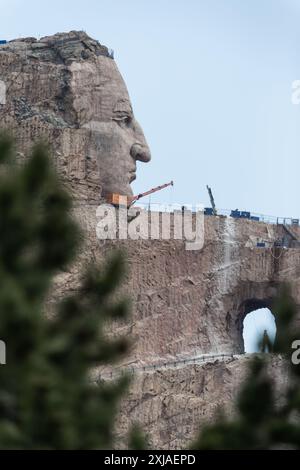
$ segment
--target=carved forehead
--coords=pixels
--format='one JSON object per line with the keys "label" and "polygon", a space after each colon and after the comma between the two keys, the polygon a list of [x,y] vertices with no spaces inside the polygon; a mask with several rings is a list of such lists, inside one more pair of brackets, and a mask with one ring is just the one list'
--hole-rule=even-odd
{"label": "carved forehead", "polygon": [[98,57],[96,61],[74,62],[70,65],[70,70],[72,74],[71,86],[74,98],[74,108],[80,115],[85,116],[84,121],[91,120],[105,121],[110,120],[115,112],[132,112],[131,104],[128,92],[125,84],[113,59],[105,57]]}

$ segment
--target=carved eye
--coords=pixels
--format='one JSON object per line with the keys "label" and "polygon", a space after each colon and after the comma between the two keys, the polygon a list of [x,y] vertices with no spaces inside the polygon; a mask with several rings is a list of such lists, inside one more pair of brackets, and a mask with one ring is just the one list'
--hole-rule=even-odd
{"label": "carved eye", "polygon": [[122,114],[124,115],[118,115],[113,118],[120,126],[125,127],[129,127],[131,124],[133,120],[132,116],[131,116],[127,114]]}
{"label": "carved eye", "polygon": [[126,116],[124,119],[125,124],[128,126],[132,123],[132,117],[130,116]]}
{"label": "carved eye", "polygon": [[131,125],[132,121],[132,117],[128,115],[124,115],[124,116],[120,118],[120,123],[124,126],[129,127]]}

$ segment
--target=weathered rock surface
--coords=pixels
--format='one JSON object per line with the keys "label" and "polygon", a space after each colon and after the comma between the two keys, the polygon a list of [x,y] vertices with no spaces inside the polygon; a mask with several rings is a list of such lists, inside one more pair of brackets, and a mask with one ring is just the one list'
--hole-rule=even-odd
{"label": "weathered rock surface", "polygon": [[[119,436],[126,435],[131,426],[132,422],[138,423],[148,435],[150,448],[157,449],[186,449],[193,441],[201,429],[215,417],[219,409],[224,410],[229,419],[235,415],[234,401],[247,372],[252,355],[245,355],[223,361],[218,360],[197,365],[192,365],[176,368],[168,368],[149,373],[140,373],[135,375],[129,395],[122,403],[122,413],[118,425]],[[288,380],[287,370],[281,358],[275,356],[270,359],[268,366],[268,373],[276,383],[275,394],[278,404],[283,398],[283,393],[287,386]],[[121,448],[124,444],[121,436],[117,445]]]}
{"label": "weathered rock surface", "polygon": [[74,199],[78,201],[99,202],[101,195],[114,192],[126,195],[132,194],[130,184],[135,178],[137,160],[147,162],[150,158],[150,152],[141,129],[134,117],[127,88],[107,48],[89,37],[86,33],[74,31],[43,38],[39,41],[32,38],[14,40],[0,47],[0,79],[6,86],[6,103],[0,106],[0,127],[9,129],[16,136],[20,162],[24,159],[27,151],[37,139],[43,139],[51,143],[53,154],[53,162],[59,173],[72,192]]}
{"label": "weathered rock surface", "polygon": [[[133,309],[132,320],[129,325],[115,326],[114,331],[131,335],[135,340],[129,362],[138,361],[151,363],[176,356],[191,356],[207,353],[230,353],[239,354],[243,352],[243,341],[242,337],[243,321],[247,313],[258,308],[269,307],[270,309],[281,285],[287,281],[291,284],[295,300],[300,305],[300,249],[260,248],[256,246],[257,240],[269,240],[270,246],[280,235],[280,227],[257,222],[220,217],[205,217],[205,237],[203,250],[187,251],[184,240],[130,240],[107,243],[97,240],[95,228],[97,221],[94,209],[79,208],[75,211],[82,226],[87,228],[87,245],[81,254],[79,268],[89,259],[95,259],[101,262],[108,252],[115,247],[121,247],[126,251],[129,267],[129,275],[124,288],[133,299]],[[55,288],[56,295],[74,287],[78,266],[72,272],[61,276]]]}
{"label": "weathered rock surface", "polygon": [[[36,139],[44,137],[53,149],[53,163],[73,195],[75,203],[74,212],[86,236],[82,249],[75,264],[56,278],[48,308],[67,293],[77,289],[82,268],[90,261],[102,262],[114,248],[123,248],[127,254],[129,271],[123,290],[133,298],[133,308],[131,322],[113,326],[109,333],[130,335],[133,339],[130,357],[124,359],[124,364],[152,364],[180,357],[191,357],[206,353],[230,353],[239,354],[243,352],[242,326],[245,315],[252,310],[263,307],[271,308],[279,288],[286,280],[291,284],[296,302],[300,307],[300,251],[291,239],[290,248],[274,248],[274,241],[287,235],[282,227],[248,220],[238,220],[227,217],[205,217],[205,235],[204,246],[201,250],[187,251],[185,240],[146,240],[100,241],[96,235],[96,207],[102,196],[110,192],[131,195],[130,183],[135,179],[136,160],[147,162],[151,156],[142,131],[134,118],[126,86],[106,48],[79,31],[36,40],[31,38],[13,41],[0,48],[0,78],[7,89],[5,104],[0,104],[0,127],[11,130],[16,136],[20,162],[26,158],[26,153]],[[120,423],[121,432],[127,427],[129,421],[139,418],[151,435],[153,446],[168,448],[183,447],[194,435],[201,418],[210,419],[219,403],[230,405],[242,376],[247,357],[233,360],[159,371],[137,375]],[[279,358],[274,358],[274,372],[284,380]],[[266,248],[257,248],[257,240],[266,242]],[[300,229],[292,228],[299,239]]]}

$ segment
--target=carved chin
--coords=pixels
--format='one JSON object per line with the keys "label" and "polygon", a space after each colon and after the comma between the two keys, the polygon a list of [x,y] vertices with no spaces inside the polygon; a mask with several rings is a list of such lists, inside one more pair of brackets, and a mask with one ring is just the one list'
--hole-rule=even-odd
{"label": "carved chin", "polygon": [[136,181],[136,174],[132,174],[130,177],[130,179],[129,184],[131,184],[135,179]]}
{"label": "carved chin", "polygon": [[129,175],[127,172],[126,178],[122,177],[113,177],[109,174],[109,178],[102,178],[102,189],[101,193],[103,197],[105,197],[110,194],[118,194],[126,196],[132,196],[133,192],[130,183],[136,179],[136,175],[133,172]]}
{"label": "carved chin", "polygon": [[133,191],[130,185],[131,181],[129,182],[128,180],[128,183],[120,186],[117,191],[113,191],[115,192],[126,196],[131,196],[133,195]]}

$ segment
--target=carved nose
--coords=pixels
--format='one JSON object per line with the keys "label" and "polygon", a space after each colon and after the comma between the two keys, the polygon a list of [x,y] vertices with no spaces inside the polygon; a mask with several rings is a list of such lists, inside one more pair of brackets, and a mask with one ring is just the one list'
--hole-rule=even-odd
{"label": "carved nose", "polygon": [[139,144],[134,144],[131,149],[131,156],[136,160],[144,162],[149,162],[151,158],[151,154],[149,149],[147,146]]}

